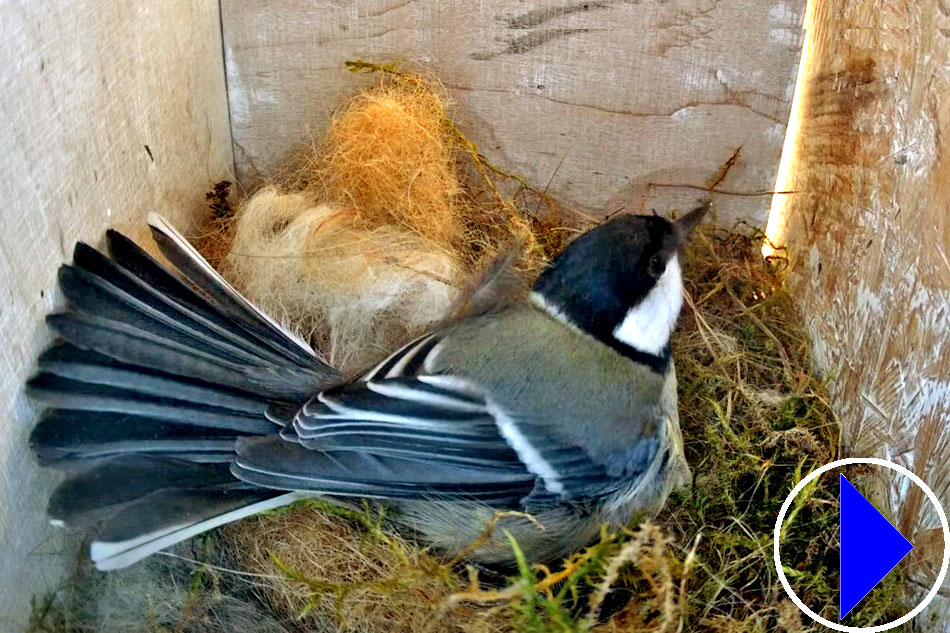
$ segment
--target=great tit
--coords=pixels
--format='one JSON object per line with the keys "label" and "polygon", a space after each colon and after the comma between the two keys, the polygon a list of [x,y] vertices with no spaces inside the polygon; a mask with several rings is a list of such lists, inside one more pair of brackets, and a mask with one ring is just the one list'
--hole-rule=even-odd
{"label": "great tit", "polygon": [[327,497],[349,505],[371,498],[391,508],[390,519],[424,543],[489,564],[509,563],[513,548],[498,535],[471,552],[489,520],[499,517],[496,533],[509,532],[532,561],[551,561],[595,539],[602,523],[626,523],[634,513],[658,511],[672,488],[689,480],[677,411],[676,381],[669,343],[684,299],[679,254],[690,232],[707,211],[704,205],[675,222],[656,216],[618,216],[577,237],[542,273],[526,298],[496,306],[482,306],[410,343],[354,378],[344,377],[317,357],[308,345],[242,298],[161,216],[150,217],[153,237],[177,272],[166,269],[133,242],[113,230],[107,233],[108,256],[80,242],[58,277],[68,308],[46,319],[62,340],[39,356],[37,373],[27,384],[28,395],[47,406],[30,439],[41,463],[67,470],[68,476],[51,496],[48,513],[55,524],[95,528],[90,557],[100,569],[118,569],[209,529],[308,497]]}

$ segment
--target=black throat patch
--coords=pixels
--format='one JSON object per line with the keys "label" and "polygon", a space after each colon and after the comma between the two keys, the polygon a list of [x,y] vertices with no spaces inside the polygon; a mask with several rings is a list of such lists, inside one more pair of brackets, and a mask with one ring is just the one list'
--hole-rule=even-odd
{"label": "black throat patch", "polygon": [[675,253],[676,235],[671,223],[659,216],[621,216],[601,225],[577,238],[565,250],[540,276],[533,289],[546,304],[561,314],[572,324],[622,355],[659,373],[665,372],[670,362],[669,342],[657,355],[639,350],[616,339],[612,333],[623,321],[629,310],[646,297],[657,281],[650,263],[658,256],[664,261]]}

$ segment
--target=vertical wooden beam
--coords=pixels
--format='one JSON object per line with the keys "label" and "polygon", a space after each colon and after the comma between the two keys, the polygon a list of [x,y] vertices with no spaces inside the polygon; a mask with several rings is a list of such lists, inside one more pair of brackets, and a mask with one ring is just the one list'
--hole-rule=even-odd
{"label": "vertical wooden beam", "polygon": [[[845,452],[852,455],[876,455],[904,464],[924,479],[950,508],[950,2],[946,0],[813,0],[806,16],[808,58],[802,76],[796,137],[789,140],[790,160],[776,187],[799,192],[776,201],[768,229],[773,240],[788,247],[793,274],[790,282],[801,298],[804,314],[814,339],[819,366],[831,376],[831,388],[843,424]],[[901,487],[897,481],[888,494],[905,534],[917,533],[917,579],[929,588],[935,577],[943,546],[934,509],[915,486]],[[935,631],[950,628],[950,609],[936,604],[929,609],[938,621]]]}

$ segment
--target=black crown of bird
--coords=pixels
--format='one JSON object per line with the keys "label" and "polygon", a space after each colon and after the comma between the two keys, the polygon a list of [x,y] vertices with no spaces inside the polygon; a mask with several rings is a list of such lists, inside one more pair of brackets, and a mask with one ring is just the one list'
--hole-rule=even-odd
{"label": "black crown of bird", "polygon": [[674,222],[655,216],[618,216],[577,237],[553,260],[524,299],[499,301],[491,286],[507,277],[498,271],[511,262],[501,257],[470,296],[465,312],[351,378],[343,375],[318,357],[306,343],[248,302],[163,218],[148,219],[157,246],[176,270],[169,270],[121,233],[107,232],[107,254],[78,242],[72,264],[61,266],[58,278],[67,306],[46,320],[61,339],[39,356],[37,374],[27,382],[27,394],[46,407],[30,439],[40,463],[67,472],[48,502],[51,523],[93,530],[90,557],[101,570],[120,568],[217,526],[312,496],[351,506],[370,498],[393,509],[392,521],[426,544],[488,564],[509,563],[513,550],[500,538],[469,549],[498,511],[513,511],[499,522],[533,561],[554,560],[595,539],[603,522],[625,523],[634,513],[658,511],[672,488],[688,479],[676,406],[676,381],[669,348],[684,293],[677,253],[708,208],[703,205]]}

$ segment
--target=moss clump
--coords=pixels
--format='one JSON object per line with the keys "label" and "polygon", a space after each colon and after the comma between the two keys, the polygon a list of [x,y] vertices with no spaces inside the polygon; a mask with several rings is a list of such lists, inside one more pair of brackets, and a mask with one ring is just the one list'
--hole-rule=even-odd
{"label": "moss clump", "polygon": [[[820,629],[792,605],[778,582],[772,558],[774,524],[781,506],[791,489],[808,473],[839,456],[839,425],[828,403],[825,385],[813,375],[810,347],[797,307],[784,285],[782,258],[762,259],[760,249],[764,236],[748,227],[740,231],[705,230],[689,250],[683,274],[691,300],[673,347],[680,388],[680,412],[687,455],[696,477],[692,488],[675,496],[658,521],[675,535],[681,551],[698,533],[704,535],[688,587],[684,623],[689,631],[760,631]],[[837,621],[838,561],[838,494],[836,474],[830,472],[798,496],[784,525],[780,551],[785,571],[798,596],[816,612]],[[849,624],[861,627],[894,619],[907,611],[898,575],[885,582],[849,616]],[[855,469],[846,473],[857,486],[870,487],[869,472]]]}

